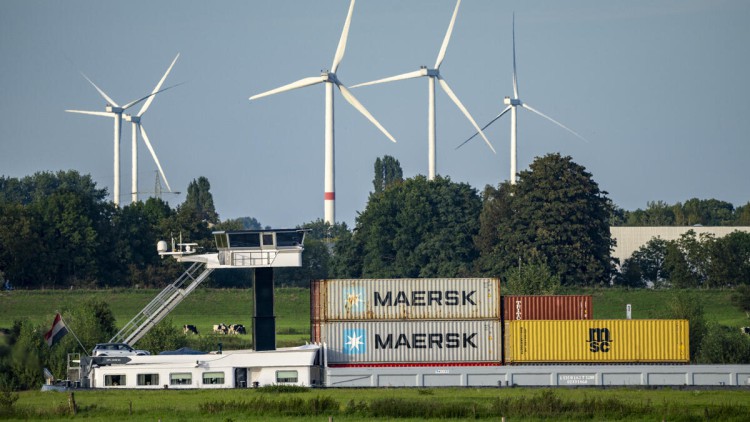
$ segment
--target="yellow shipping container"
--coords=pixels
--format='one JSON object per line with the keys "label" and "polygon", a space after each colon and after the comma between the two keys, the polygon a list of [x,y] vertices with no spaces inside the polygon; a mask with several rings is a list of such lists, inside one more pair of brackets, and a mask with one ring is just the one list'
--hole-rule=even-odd
{"label": "yellow shipping container", "polygon": [[514,320],[505,322],[505,364],[532,363],[605,363],[638,362],[664,362],[687,363],[689,359],[689,329],[687,320]]}

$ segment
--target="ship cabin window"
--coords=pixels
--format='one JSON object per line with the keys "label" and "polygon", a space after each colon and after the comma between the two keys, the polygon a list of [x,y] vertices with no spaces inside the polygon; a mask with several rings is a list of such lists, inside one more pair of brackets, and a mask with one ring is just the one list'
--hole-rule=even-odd
{"label": "ship cabin window", "polygon": [[192,385],[192,373],[170,373],[170,385]]}
{"label": "ship cabin window", "polygon": [[304,235],[304,231],[298,231],[286,231],[276,232],[276,242],[278,247],[285,247],[302,246],[303,239]]}
{"label": "ship cabin window", "polygon": [[214,237],[217,249],[227,249],[228,247],[228,235],[224,232],[216,232],[218,233],[214,233]]}
{"label": "ship cabin window", "polygon": [[213,232],[215,242],[217,249],[221,250],[234,249],[291,247],[299,247],[303,245],[305,230],[285,230],[277,231],[273,230],[271,231],[231,231],[233,232],[221,231]]}
{"label": "ship cabin window", "polygon": [[126,384],[126,375],[122,374],[117,374],[119,375],[105,375],[105,386],[125,386]]}
{"label": "ship cabin window", "polygon": [[137,374],[137,385],[144,386],[159,385],[159,374]]}
{"label": "ship cabin window", "polygon": [[260,248],[260,233],[256,232],[248,232],[246,233],[239,232],[235,233],[228,233],[229,247],[232,248]]}
{"label": "ship cabin window", "polygon": [[224,384],[225,377],[224,372],[205,372],[203,375],[203,384],[209,385],[212,384]]}
{"label": "ship cabin window", "polygon": [[294,370],[281,370],[276,372],[276,383],[298,383],[298,371]]}
{"label": "ship cabin window", "polygon": [[272,233],[263,233],[262,236],[263,246],[274,246],[274,234]]}

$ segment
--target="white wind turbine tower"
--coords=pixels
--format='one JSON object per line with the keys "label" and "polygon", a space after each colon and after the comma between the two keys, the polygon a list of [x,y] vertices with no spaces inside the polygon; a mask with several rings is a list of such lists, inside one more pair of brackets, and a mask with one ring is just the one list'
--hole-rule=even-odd
{"label": "white wind turbine tower", "polygon": [[157,156],[151,143],[141,122],[141,118],[150,106],[173,67],[180,55],[179,52],[165,73],[143,105],[139,112],[135,115],[124,115],[125,120],[132,122],[132,144],[131,148],[132,162],[131,185],[131,198],[132,202],[138,202],[138,159],[137,136],[139,131],[141,136],[149,151],[168,190],[171,192],[171,188]]}
{"label": "white wind turbine tower", "polygon": [[485,141],[494,154],[496,152],[486,137],[466,108],[457,97],[440,73],[439,69],[445,56],[461,1],[462,0],[458,0],[436,61],[434,68],[430,69],[425,66],[421,66],[419,70],[385,78],[352,86],[352,88],[382,83],[428,76],[428,180],[433,180],[436,173],[436,115],[435,92],[435,80],[437,80],[442,88],[475,128]]}
{"label": "white wind turbine tower", "polygon": [[251,100],[291,90],[321,83],[325,83],[325,157],[324,164],[325,170],[324,191],[324,221],[331,224],[335,223],[334,138],[334,117],[333,86],[337,86],[345,100],[362,114],[392,141],[396,142],[393,137],[367,110],[351,93],[337,77],[336,72],[344,56],[355,0],[352,0],[330,71],[325,71],[319,76],[309,77],[250,97]]}
{"label": "white wind turbine tower", "polygon": [[[510,167],[510,183],[515,185],[517,176],[517,107],[519,106],[528,110],[548,120],[571,133],[586,142],[586,139],[576,132],[554,119],[533,108],[519,99],[518,90],[516,67],[515,36],[515,17],[513,16],[512,34],[513,50],[513,98],[505,96],[504,103],[507,107],[481,129],[485,129],[505,114],[506,112],[511,111],[511,147],[510,154],[511,158]],[[479,132],[473,135],[456,148],[459,148],[475,137]]]}
{"label": "white wind turbine tower", "polygon": [[120,144],[122,128],[122,122],[123,112],[133,106],[171,87],[154,92],[148,95],[120,106],[90,79],[85,74],[81,74],[99,93],[107,101],[104,112],[77,110],[65,110],[66,112],[107,117],[112,117],[114,120],[114,174],[113,201],[116,206],[119,206],[120,200]]}

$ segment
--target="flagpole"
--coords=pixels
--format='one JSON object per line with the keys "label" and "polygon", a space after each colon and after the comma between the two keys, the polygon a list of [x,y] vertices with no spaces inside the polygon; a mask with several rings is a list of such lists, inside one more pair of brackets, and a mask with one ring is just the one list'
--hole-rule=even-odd
{"label": "flagpole", "polygon": [[60,318],[68,329],[68,330],[74,337],[83,350],[86,355],[86,356],[90,356],[87,351],[86,349],[81,342],[72,329],[68,324],[69,323],[65,323],[63,318],[61,314],[60,313]]}

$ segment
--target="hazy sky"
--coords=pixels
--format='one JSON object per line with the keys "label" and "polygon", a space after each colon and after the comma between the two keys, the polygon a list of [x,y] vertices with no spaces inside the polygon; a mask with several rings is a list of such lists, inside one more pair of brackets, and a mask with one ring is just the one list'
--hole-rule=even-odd
{"label": "hazy sky", "polygon": [[[247,97],[321,72],[330,67],[348,8],[349,0],[287,1],[55,1],[3,0],[0,11],[0,175],[20,177],[39,171],[76,169],[112,192],[113,119],[64,113],[65,108],[103,111],[105,102],[80,74],[81,70],[121,105],[150,92],[177,53],[182,54],[165,84],[187,83],[159,95],[142,120],[174,191],[184,194],[164,196],[174,205],[182,202],[189,181],[206,175],[221,219],[249,216],[275,228],[290,227],[323,217],[323,167],[324,91],[321,84],[249,102]],[[584,166],[617,205],[632,211],[655,199],[673,203],[693,198],[725,200],[739,206],[750,201],[750,2],[742,0],[606,1],[522,1],[464,0],[440,73],[480,124],[484,124],[503,110],[503,97],[512,94],[511,21],[515,10],[519,95],[523,101],[567,125],[588,139],[586,143],[530,112],[519,111],[519,170],[527,169],[533,158],[557,151]],[[398,140],[394,145],[335,92],[337,220],[353,224],[372,190],[373,160],[386,154],[398,158],[407,177],[427,173],[427,80],[423,78],[355,89],[353,93]],[[348,85],[433,66],[455,4],[454,0],[359,0],[355,7],[346,54],[337,74]],[[509,115],[494,124],[486,133],[498,154],[476,140],[455,151],[474,129],[438,87],[437,98],[437,172],[481,190],[509,178]],[[130,203],[130,124],[124,124],[122,146],[122,204]],[[153,191],[156,167],[143,143],[139,145],[140,191]]]}

